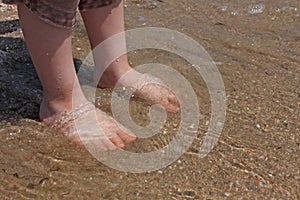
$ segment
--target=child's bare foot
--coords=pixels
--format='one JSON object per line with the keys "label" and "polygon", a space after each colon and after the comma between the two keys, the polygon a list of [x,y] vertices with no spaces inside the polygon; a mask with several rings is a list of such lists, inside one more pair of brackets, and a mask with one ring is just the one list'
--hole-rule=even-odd
{"label": "child's bare foot", "polygon": [[[108,58],[114,58],[116,48],[118,52],[126,52],[126,40],[124,32],[124,22],[123,1],[121,1],[114,7],[105,7],[97,9],[92,9],[85,12],[81,12],[89,38],[92,49],[96,51],[93,52],[95,66],[99,65],[98,72],[102,70],[103,65]],[[175,113],[179,111],[179,102],[172,91],[160,80],[151,76],[144,75],[132,69],[128,63],[127,55],[125,54],[111,64],[102,75],[101,79],[97,85],[99,88],[114,87],[119,80],[119,82],[121,87],[135,87],[135,96],[146,100],[150,105],[159,104],[165,108],[169,112]],[[117,41],[113,40],[108,40],[103,49],[101,45],[106,40],[117,34],[121,34],[119,39]],[[122,79],[120,78],[126,74],[126,77]]]}
{"label": "child's bare foot", "polygon": [[[64,104],[59,105],[57,104],[55,105],[43,102],[41,106],[40,113],[40,120],[51,127],[56,128],[63,132],[70,140],[78,144],[85,144],[91,147],[96,150],[113,150],[117,148],[124,148],[126,143],[134,141],[136,137],[125,128],[121,125],[117,123],[114,119],[102,111],[96,108],[92,103],[86,101],[75,108],[70,110],[70,105]],[[97,119],[98,123],[95,124],[95,118],[95,114]],[[76,120],[76,126],[74,125]]]}
{"label": "child's bare foot", "polygon": [[[138,97],[147,101],[147,103],[151,105],[158,104],[164,107],[166,111],[171,113],[175,113],[179,111],[180,103],[179,101],[169,87],[160,79],[149,74],[142,74],[131,68],[126,60],[122,61],[118,60],[113,63],[103,74],[98,84],[98,88],[111,88],[115,86],[118,81],[118,86],[125,87],[122,89],[131,88],[135,91],[134,96]],[[126,74],[123,78],[122,76]]]}

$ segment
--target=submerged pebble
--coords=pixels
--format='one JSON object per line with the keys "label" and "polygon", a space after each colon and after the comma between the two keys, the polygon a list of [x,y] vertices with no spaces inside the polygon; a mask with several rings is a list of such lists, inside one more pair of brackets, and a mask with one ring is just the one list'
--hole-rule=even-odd
{"label": "submerged pebble", "polygon": [[145,17],[143,16],[138,16],[138,21],[143,22],[147,21]]}
{"label": "submerged pebble", "polygon": [[233,11],[232,10],[231,15],[236,16],[238,15],[238,12],[237,11]]}

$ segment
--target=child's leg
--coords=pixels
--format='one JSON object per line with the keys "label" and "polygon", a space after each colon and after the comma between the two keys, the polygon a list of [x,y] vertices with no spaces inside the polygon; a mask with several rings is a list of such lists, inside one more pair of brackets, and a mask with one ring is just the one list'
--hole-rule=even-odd
{"label": "child's leg", "polygon": [[[124,31],[124,24],[123,5],[122,1],[117,7],[109,6],[89,10],[81,12],[88,34],[91,45],[93,49],[102,42],[110,37],[115,34],[120,33]],[[123,84],[125,86],[129,86],[133,84],[142,74],[139,73],[131,68],[128,62],[127,55],[125,54],[111,64],[103,74],[98,85],[100,87],[113,87],[121,77],[123,75],[127,72],[130,72],[128,77]],[[179,103],[176,97],[170,91],[163,87],[161,87],[156,84],[149,84],[136,92],[136,96],[143,98],[150,104],[160,104],[166,108],[170,112],[177,112],[179,109]],[[101,55],[93,55],[97,58],[94,58],[96,64],[105,61],[101,57]],[[117,48],[122,48],[126,49],[125,41],[121,47],[119,43]],[[108,51],[115,48],[111,47]]]}
{"label": "child's leg", "polygon": [[18,10],[24,36],[33,62],[43,87],[44,98],[43,101],[43,106],[41,110],[41,117],[45,118],[54,113],[61,111],[62,109],[71,110],[72,108],[72,91],[74,83],[76,79],[76,74],[73,68],[73,64],[71,46],[71,35],[72,31],[69,29],[61,29],[47,24],[39,19],[22,4],[18,4]]}
{"label": "child's leg", "polygon": [[[57,28],[42,21],[35,15],[26,8],[23,4],[18,4],[18,10],[22,27],[22,28],[31,57],[43,86],[44,96],[40,111],[40,119],[47,124],[60,127],[60,124],[54,124],[65,120],[62,118],[69,114],[71,115],[72,110],[81,105],[88,105],[88,103],[84,96],[78,83],[72,57],[71,40],[71,30]],[[117,127],[116,122],[98,109],[97,114],[98,119],[101,120],[104,132],[114,144],[120,147],[124,147],[124,142],[132,141],[134,137],[130,136]],[[104,149],[113,149],[111,142],[95,141],[93,143],[98,142],[98,147]],[[64,129],[64,126],[68,126],[71,124],[61,124],[61,128],[70,138],[74,138],[75,133],[68,129]],[[73,123],[73,121],[66,121],[63,123]],[[75,100],[73,97],[73,92],[76,96]]]}

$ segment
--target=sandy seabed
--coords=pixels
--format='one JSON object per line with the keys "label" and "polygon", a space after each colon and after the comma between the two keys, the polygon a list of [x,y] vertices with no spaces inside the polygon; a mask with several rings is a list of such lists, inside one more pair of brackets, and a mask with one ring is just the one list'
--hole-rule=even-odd
{"label": "sandy seabed", "polygon": [[[226,89],[228,103],[225,127],[217,144],[207,157],[199,160],[199,151],[203,137],[207,129],[207,122],[210,117],[210,102],[208,92],[204,82],[185,61],[170,53],[153,50],[145,50],[129,54],[131,65],[136,66],[144,63],[157,62],[171,66],[185,76],[189,80],[197,95],[202,116],[198,136],[188,150],[175,162],[161,170],[139,174],[126,173],[109,168],[95,159],[84,149],[72,144],[60,133],[38,122],[39,103],[42,96],[42,89],[25,46],[15,6],[0,4],[0,56],[0,134],[1,150],[0,199],[300,199],[300,163],[299,159],[300,113],[300,8],[298,0],[283,1],[277,0],[268,1],[264,0],[256,4],[249,1],[201,1],[197,0],[185,1],[125,0],[125,17],[126,29],[150,26],[163,27],[179,31],[194,39],[207,50],[215,62],[222,75]],[[175,115],[170,117],[167,124],[158,136],[148,139],[139,139],[127,148],[131,151],[140,152],[153,151],[167,144],[170,138],[162,133],[175,134],[179,118]],[[81,21],[74,29],[73,47],[76,64],[81,62],[88,53],[88,43]],[[150,121],[143,101],[135,101],[130,107],[132,115],[138,124],[144,125]],[[103,97],[98,103],[105,112],[110,112],[110,90],[103,90],[98,94]]]}

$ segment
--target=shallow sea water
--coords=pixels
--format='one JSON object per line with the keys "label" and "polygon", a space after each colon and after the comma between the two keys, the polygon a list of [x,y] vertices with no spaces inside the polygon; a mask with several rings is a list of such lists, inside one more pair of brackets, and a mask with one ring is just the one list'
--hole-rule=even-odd
{"label": "shallow sea water", "polygon": [[[204,47],[213,59],[221,74],[225,84],[227,99],[227,114],[225,126],[218,142],[212,151],[203,159],[199,159],[199,150],[205,134],[211,114],[209,94],[204,81],[187,61],[174,54],[154,49],[145,49],[129,53],[130,63],[135,66],[147,63],[159,63],[171,66],[188,80],[196,93],[201,114],[196,138],[188,150],[175,162],[159,170],[138,174],[122,172],[109,168],[95,159],[84,149],[72,144],[58,132],[47,127],[38,122],[38,107],[41,96],[41,87],[31,63],[22,38],[14,7],[0,5],[3,10],[0,16],[0,50],[8,52],[8,56],[0,65],[0,87],[1,95],[0,104],[1,178],[0,193],[1,199],[250,199],[299,199],[300,173],[299,169],[300,99],[300,4],[298,0],[283,1],[279,0],[245,1],[238,0],[224,1],[191,0],[187,1],[126,0],[124,4],[125,8],[125,22],[127,30],[140,27],[163,27],[178,31],[192,38]],[[180,119],[180,115],[171,115],[162,129],[157,135],[148,139],[139,139],[125,150],[133,152],[150,152],[161,148],[174,138]],[[89,47],[84,29],[81,22],[74,29],[73,47],[77,65],[87,56]],[[130,103],[130,112],[134,121],[142,127],[150,122],[147,105],[142,101],[135,99]],[[111,91],[107,89],[96,92],[99,97],[95,104],[110,114]]]}

